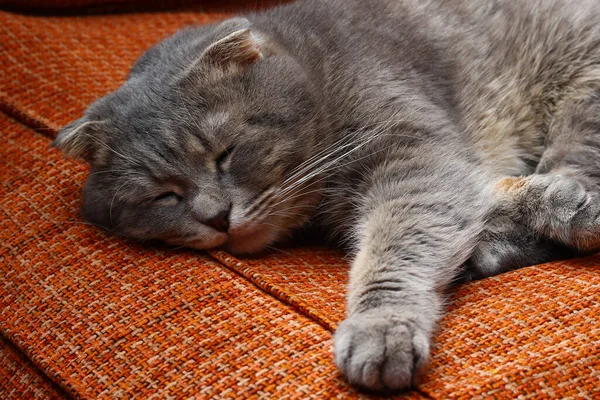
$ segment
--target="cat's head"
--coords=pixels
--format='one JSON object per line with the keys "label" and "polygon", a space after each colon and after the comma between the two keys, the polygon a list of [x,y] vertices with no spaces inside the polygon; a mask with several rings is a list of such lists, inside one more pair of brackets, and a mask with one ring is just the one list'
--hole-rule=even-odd
{"label": "cat's head", "polygon": [[186,29],[151,49],[139,59],[122,87],[91,105],[83,117],[67,126],[59,134],[54,144],[69,155],[85,159],[92,167],[84,189],[83,218],[122,235],[142,239],[159,239],[174,244],[200,248],[224,247],[236,253],[256,252],[287,235],[310,218],[319,199],[319,182],[303,180],[307,172],[301,169],[318,146],[319,116],[318,97],[309,77],[293,58],[278,49],[275,43],[250,27],[248,20],[237,18],[217,25]]}

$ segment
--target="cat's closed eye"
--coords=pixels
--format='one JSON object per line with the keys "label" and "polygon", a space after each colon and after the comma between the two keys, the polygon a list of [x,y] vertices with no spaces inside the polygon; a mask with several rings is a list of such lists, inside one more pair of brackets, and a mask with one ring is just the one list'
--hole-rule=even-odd
{"label": "cat's closed eye", "polygon": [[222,171],[226,168],[227,164],[226,164],[229,159],[230,159],[231,155],[235,149],[234,145],[229,147],[225,148],[222,152],[218,154],[215,160],[216,165],[219,170]]}
{"label": "cat's closed eye", "polygon": [[152,201],[155,205],[167,207],[177,205],[183,199],[182,196],[172,191],[167,191],[162,193],[155,197]]}

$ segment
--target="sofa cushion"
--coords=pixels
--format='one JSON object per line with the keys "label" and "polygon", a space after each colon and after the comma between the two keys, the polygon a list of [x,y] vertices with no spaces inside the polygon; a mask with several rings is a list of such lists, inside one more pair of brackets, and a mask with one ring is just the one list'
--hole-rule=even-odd
{"label": "sofa cushion", "polygon": [[183,11],[168,13],[144,13],[82,16],[58,16],[46,17],[30,16],[0,11],[0,53],[3,66],[0,70],[0,110],[4,110],[33,126],[51,130],[49,135],[54,135],[60,127],[81,115],[88,105],[98,97],[107,93],[122,84],[130,67],[137,57],[151,44],[172,33],[181,27],[195,23],[203,24],[224,18],[229,14],[221,13]]}
{"label": "sofa cushion", "polygon": [[[78,215],[79,195],[87,168],[45,148],[50,141],[39,134],[54,136],[59,127],[79,116],[91,101],[121,85],[132,62],[148,46],[186,24],[205,23],[228,15],[224,13],[203,13],[192,9],[166,13],[149,13],[78,17],[36,17],[0,12],[0,61],[6,67],[0,71],[0,108],[28,126],[38,128],[38,135],[15,121],[5,118],[1,129],[8,138],[2,158],[12,161],[0,168],[3,185],[2,200],[3,274],[0,278],[3,313],[0,317],[0,330],[44,371],[72,394],[116,396],[126,390],[176,390],[189,376],[214,382],[221,378],[236,389],[250,384],[250,393],[286,391],[351,395],[353,390],[344,385],[335,371],[330,353],[331,332],[344,317],[344,296],[348,266],[342,252],[322,247],[301,247],[241,261],[221,251],[206,253],[145,246],[118,238],[82,223]],[[515,393],[566,398],[575,392],[594,397],[600,373],[599,270],[600,258],[594,257],[528,268],[463,286],[449,297],[449,314],[443,319],[432,357],[432,365],[419,390],[433,398],[488,396],[516,397]],[[196,355],[206,355],[203,363]],[[275,382],[285,382],[283,390]]]}

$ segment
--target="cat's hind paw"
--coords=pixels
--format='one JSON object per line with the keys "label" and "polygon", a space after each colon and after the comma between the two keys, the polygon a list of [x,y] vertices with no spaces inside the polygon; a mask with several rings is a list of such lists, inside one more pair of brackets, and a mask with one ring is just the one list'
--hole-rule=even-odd
{"label": "cat's hind paw", "polygon": [[382,316],[361,314],[351,316],[340,324],[335,334],[334,342],[336,362],[339,368],[351,384],[373,390],[399,390],[408,388],[413,384],[418,371],[426,364],[429,356],[429,334],[418,328],[416,324],[402,317],[386,315]]}

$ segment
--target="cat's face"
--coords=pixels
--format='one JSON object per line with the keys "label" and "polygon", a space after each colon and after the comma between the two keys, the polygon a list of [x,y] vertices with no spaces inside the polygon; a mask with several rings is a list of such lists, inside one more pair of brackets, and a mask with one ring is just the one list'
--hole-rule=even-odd
{"label": "cat's face", "polygon": [[255,252],[278,240],[308,220],[320,198],[319,183],[314,180],[305,181],[301,166],[318,147],[318,112],[308,78],[290,58],[276,52],[249,30],[238,27],[248,21],[234,20],[219,26],[185,31],[151,49],[134,67],[127,82],[119,89],[94,103],[81,119],[64,128],[54,144],[69,154],[86,159],[92,167],[84,191],[84,218],[125,236],[141,239],[160,239],[172,244],[201,248],[224,247],[235,253]]}

